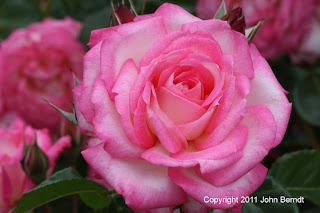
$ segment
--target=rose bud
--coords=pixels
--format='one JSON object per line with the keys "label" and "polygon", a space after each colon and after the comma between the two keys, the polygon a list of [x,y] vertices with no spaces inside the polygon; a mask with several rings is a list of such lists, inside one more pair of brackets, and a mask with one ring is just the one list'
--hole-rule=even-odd
{"label": "rose bud", "polygon": [[225,15],[225,16],[220,19],[225,20],[226,20],[233,30],[237,31],[245,35],[245,32],[246,26],[244,12],[243,14],[242,8],[238,7],[236,8],[231,10],[231,12]]}
{"label": "rose bud", "polygon": [[28,175],[35,184],[39,184],[40,183],[46,179],[46,174],[49,167],[49,162],[48,157],[39,147],[37,143],[36,134],[33,142],[28,145],[25,144],[24,147],[23,157],[21,161],[22,167],[27,175]]}
{"label": "rose bud", "polygon": [[[116,8],[113,11],[112,9],[110,20],[110,26],[115,26],[130,22],[132,22],[135,16],[134,15],[124,4],[118,4]],[[112,6],[113,8],[113,5]]]}

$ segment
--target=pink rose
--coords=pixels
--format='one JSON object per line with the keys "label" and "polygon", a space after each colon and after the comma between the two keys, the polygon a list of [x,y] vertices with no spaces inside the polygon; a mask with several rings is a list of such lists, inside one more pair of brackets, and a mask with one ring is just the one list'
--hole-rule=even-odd
{"label": "pink rose", "polygon": [[82,69],[82,58],[85,52],[84,47],[77,39],[81,26],[81,24],[70,18],[66,18],[62,20],[47,19],[42,22],[33,24],[25,29],[19,29],[13,32],[8,39],[1,43],[0,56],[0,89],[4,96],[4,104],[7,111],[14,111],[23,119],[35,127],[40,128],[48,127],[57,130],[61,119],[60,114],[45,102],[42,98],[48,99],[59,107],[67,110],[70,105],[72,98],[71,90],[73,86],[73,79],[72,74],[68,67],[78,75],[81,75]]}
{"label": "pink rose", "polygon": [[56,160],[64,149],[71,146],[71,139],[68,135],[61,138],[53,145],[47,129],[37,130],[39,129],[34,129],[30,126],[26,126],[21,120],[17,118],[12,123],[7,129],[0,129],[0,213],[9,213],[17,205],[23,193],[28,191],[35,187],[35,185],[25,173],[20,162],[22,158],[24,146],[24,137],[27,144],[33,143],[35,134],[36,136],[37,143],[40,148],[49,158],[49,168],[47,172],[47,177],[51,174],[54,168]]}
{"label": "pink rose", "polygon": [[171,211],[182,203],[185,212],[200,208],[205,211],[209,208],[225,209],[240,206],[237,202],[217,204],[204,201],[206,196],[219,198],[247,196],[254,192],[264,181],[268,169],[260,163],[272,148],[280,143],[286,130],[291,110],[291,106],[286,97],[286,93],[277,80],[268,64],[253,45],[249,45],[244,35],[231,29],[225,21],[211,19],[203,21],[174,4],[164,4],[155,13],[136,17],[133,22],[110,28],[92,31],[89,45],[91,49],[84,57],[84,73],[83,80],[74,90],[74,98],[78,121],[81,131],[92,136],[82,154],[95,173],[95,179],[110,186],[123,196],[128,206],[136,211],[150,211],[156,209]]}
{"label": "pink rose", "polygon": [[297,64],[303,62],[307,62],[311,64],[315,62],[315,60],[319,58],[320,54],[320,36],[319,38],[320,32],[320,1],[318,1],[317,6],[316,12],[313,16],[312,26],[311,29],[304,34],[303,39],[299,44],[296,50],[291,54],[291,58],[293,62]]}
{"label": "pink rose", "polygon": [[[268,59],[275,59],[294,50],[299,44],[304,33],[310,29],[312,20],[312,15],[314,12],[316,0],[305,0],[307,1],[298,0],[225,0],[228,10],[232,7],[242,7],[243,9],[247,25],[247,27],[251,27],[257,24],[260,20],[264,18],[265,22],[260,28],[253,41],[263,56]],[[199,17],[208,19],[214,16],[222,0],[199,0],[197,6],[197,10]]]}

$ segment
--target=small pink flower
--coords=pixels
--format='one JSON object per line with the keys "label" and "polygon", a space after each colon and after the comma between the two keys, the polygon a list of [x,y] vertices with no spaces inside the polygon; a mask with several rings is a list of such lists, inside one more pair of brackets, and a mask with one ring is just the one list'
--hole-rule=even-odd
{"label": "small pink flower", "polygon": [[72,98],[71,90],[73,86],[73,79],[72,74],[68,67],[80,77],[82,72],[82,58],[85,52],[84,47],[77,39],[82,24],[70,18],[66,18],[62,20],[47,19],[42,22],[33,24],[25,29],[19,29],[14,31],[9,38],[1,43],[0,56],[0,92],[4,97],[4,103],[6,110],[15,112],[23,119],[35,127],[40,128],[46,127],[57,130],[61,119],[60,114],[54,109],[41,99],[44,98],[49,100],[59,107],[67,110]]}
{"label": "small pink flower", "polygon": [[191,15],[183,9],[173,4],[163,4],[155,13],[136,17],[133,22],[110,28],[92,31],[89,45],[91,49],[84,57],[84,79],[74,90],[74,98],[78,121],[82,132],[93,137],[86,144],[82,153],[92,170],[90,176],[121,194],[130,208],[140,212],[158,211],[171,212],[179,205],[183,205],[184,212],[205,211],[209,208],[220,209],[234,208],[241,209],[240,203],[235,201],[219,203],[206,202],[205,196],[219,198],[248,196],[260,186],[266,177],[267,169],[260,163],[272,148],[280,143],[286,130],[291,110],[291,105],[286,97],[286,93],[277,80],[267,62],[253,45],[249,45],[244,35],[232,29],[226,21],[213,19],[204,21]]}
{"label": "small pink flower", "polygon": [[12,123],[7,129],[0,129],[0,213],[9,213],[17,205],[23,193],[28,191],[35,187],[35,185],[23,170],[20,162],[22,158],[24,146],[24,137],[27,144],[30,144],[34,139],[35,134],[36,136],[37,143],[40,148],[49,158],[49,168],[47,172],[48,177],[53,171],[55,165],[55,161],[65,148],[71,147],[71,139],[68,135],[61,138],[53,145],[49,135],[49,131],[46,129],[34,129],[30,126],[26,126],[21,120],[17,118]]}
{"label": "small pink flower", "polygon": [[[268,59],[276,59],[284,54],[292,52],[299,44],[303,35],[311,28],[312,18],[316,4],[316,0],[238,0],[225,0],[228,10],[232,7],[242,7],[247,25],[247,27],[251,27],[258,23],[261,19],[265,18],[265,21],[258,31],[253,41],[253,42],[264,57]],[[198,0],[197,9],[199,17],[206,19],[214,18],[213,17],[220,5],[221,0]]]}

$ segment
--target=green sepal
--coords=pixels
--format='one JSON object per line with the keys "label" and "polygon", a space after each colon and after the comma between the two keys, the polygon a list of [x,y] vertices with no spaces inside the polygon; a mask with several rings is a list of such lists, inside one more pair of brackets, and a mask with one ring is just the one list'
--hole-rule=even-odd
{"label": "green sepal", "polygon": [[226,4],[225,6],[225,1],[223,0],[221,2],[221,4],[214,17],[214,19],[220,19],[226,15],[227,13]]}
{"label": "green sepal", "polygon": [[249,28],[245,30],[245,35],[247,39],[248,43],[250,43],[254,37],[260,27],[264,22],[264,19],[263,19],[257,23],[254,27]]}
{"label": "green sepal", "polygon": [[72,71],[74,83],[74,87],[77,87],[75,86],[79,85],[80,82],[79,81],[73,72]]}
{"label": "green sepal", "polygon": [[71,122],[76,125],[78,126],[78,122],[76,116],[76,115],[74,108],[72,113],[70,113],[65,111],[57,107],[53,104],[47,100],[43,98],[41,98],[45,101],[59,112],[66,118]]}

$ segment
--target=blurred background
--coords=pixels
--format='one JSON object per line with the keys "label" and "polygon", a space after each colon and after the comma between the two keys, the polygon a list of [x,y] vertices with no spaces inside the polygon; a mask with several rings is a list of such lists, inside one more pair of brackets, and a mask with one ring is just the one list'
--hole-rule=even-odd
{"label": "blurred background", "polygon": [[[265,16],[265,27],[281,20],[283,25],[265,33],[265,35],[271,32],[272,36],[265,36],[268,42],[276,43],[280,50],[272,50],[278,54],[266,53],[268,61],[277,78],[288,94],[289,101],[293,103],[293,109],[286,134],[281,144],[270,152],[262,164],[270,168],[277,159],[285,154],[300,150],[315,150],[320,151],[320,59],[320,34],[310,35],[312,30],[319,33],[319,3],[315,1],[296,1],[298,5],[285,5],[289,7],[302,7],[302,15],[311,17],[304,18],[304,22],[294,22],[292,27],[287,27],[288,23],[294,20],[301,12],[292,10],[284,18],[276,14],[275,8]],[[108,27],[111,13],[111,5],[109,0],[0,0],[0,42],[5,41],[14,30],[20,28],[25,28],[34,23],[39,22],[46,18],[64,19],[66,17],[70,17],[82,23],[79,39],[84,46],[88,50],[87,44],[92,30]],[[145,13],[153,13],[159,6],[165,2],[175,3],[184,8],[191,13],[205,19],[213,18],[217,6],[209,6],[214,4],[220,6],[213,0],[202,5],[196,0],[173,0],[169,1],[159,0],[146,0]],[[314,196],[313,201],[307,201],[303,204],[299,204],[299,211],[305,213],[320,212],[319,204],[320,196],[320,162],[315,175],[317,176],[313,190]],[[53,212],[72,212],[72,196],[52,202]],[[302,30],[300,38],[296,38],[296,44],[289,42],[290,48],[280,46],[291,39],[290,35],[297,34],[297,28],[302,28],[302,24],[309,27]],[[92,208],[88,208],[79,198],[78,205],[79,212],[92,212]],[[137,13],[141,14],[144,0],[133,0]],[[58,169],[67,167],[67,160],[60,158],[58,162]],[[246,20],[248,27],[255,25],[257,20]],[[79,169],[86,173],[84,162],[80,160]],[[124,208],[116,210],[117,206],[110,208],[120,212],[131,212]],[[273,45],[257,44],[258,48],[268,48]],[[228,8],[231,4],[238,5],[234,2],[226,1]],[[119,197],[120,206],[124,206],[123,200]],[[300,46],[306,42],[309,49]],[[114,0],[114,5],[122,2]],[[94,212],[103,212],[106,210],[97,210]],[[300,166],[308,167],[308,163]],[[254,15],[248,14],[249,19]],[[281,32],[284,27],[286,32]],[[309,9],[306,3],[311,5]],[[274,35],[278,33],[280,38]],[[304,164],[302,158],[300,163]],[[244,2],[253,2],[249,0]]]}

